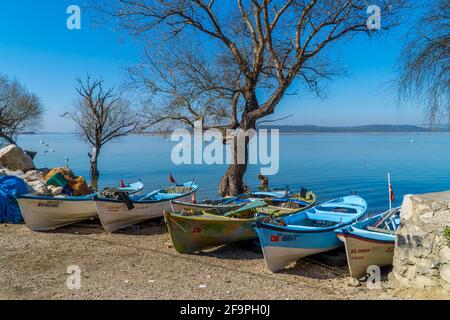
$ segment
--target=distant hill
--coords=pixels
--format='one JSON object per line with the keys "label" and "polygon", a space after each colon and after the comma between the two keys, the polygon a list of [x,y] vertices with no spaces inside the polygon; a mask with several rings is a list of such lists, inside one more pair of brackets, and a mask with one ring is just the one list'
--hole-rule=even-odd
{"label": "distant hill", "polygon": [[433,127],[433,128],[415,125],[367,125],[359,126],[337,127],[330,127],[310,125],[262,125],[257,127],[260,129],[279,129],[281,133],[385,133],[408,132],[446,132],[447,130],[441,127]]}

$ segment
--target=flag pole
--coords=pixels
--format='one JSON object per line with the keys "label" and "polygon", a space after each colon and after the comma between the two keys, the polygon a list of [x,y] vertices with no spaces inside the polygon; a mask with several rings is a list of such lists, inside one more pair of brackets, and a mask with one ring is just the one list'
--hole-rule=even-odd
{"label": "flag pole", "polygon": [[388,173],[388,189],[389,205],[389,210],[392,210],[392,206],[391,193],[391,188],[390,173]]}

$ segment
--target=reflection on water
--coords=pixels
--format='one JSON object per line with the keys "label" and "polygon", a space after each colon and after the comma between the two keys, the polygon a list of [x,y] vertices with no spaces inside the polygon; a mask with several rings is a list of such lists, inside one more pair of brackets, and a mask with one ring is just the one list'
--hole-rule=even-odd
{"label": "reflection on water", "polygon": [[[302,187],[306,187],[317,192],[320,202],[356,191],[368,201],[370,211],[379,211],[385,209],[388,204],[387,172],[391,173],[392,182],[395,195],[395,205],[400,205],[403,194],[441,191],[450,189],[450,133],[402,133],[400,134],[334,134],[284,135],[280,137],[280,169],[277,175],[270,177],[270,186],[275,187],[289,186],[291,190],[298,190]],[[100,179],[100,187],[119,184],[120,178],[129,183],[141,178],[145,184],[147,192],[168,185],[168,173],[172,172],[176,180],[180,182],[195,179],[199,184],[199,198],[215,197],[220,179],[227,165],[173,165],[170,159],[171,149],[175,144],[161,138],[147,135],[126,137],[106,145],[102,151],[99,161]],[[19,138],[19,144],[26,148],[38,151],[35,161],[39,167],[63,166],[67,156],[71,168],[77,174],[89,177],[89,157],[90,147],[75,134],[46,134],[42,135],[24,135]],[[247,173],[246,182],[255,189],[259,184],[257,177],[259,170],[258,165],[250,165]],[[41,141],[45,142],[49,147],[45,146]]]}

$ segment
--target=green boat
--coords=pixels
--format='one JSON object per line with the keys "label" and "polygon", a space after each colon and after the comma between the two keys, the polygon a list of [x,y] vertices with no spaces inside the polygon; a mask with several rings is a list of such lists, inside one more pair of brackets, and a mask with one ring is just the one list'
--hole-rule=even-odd
{"label": "green boat", "polygon": [[189,210],[177,212],[165,212],[164,216],[174,248],[180,253],[191,253],[218,246],[234,242],[256,239],[257,235],[253,226],[258,217],[267,216],[286,216],[309,208],[314,206],[316,197],[313,193],[307,205],[301,208],[294,209],[267,205],[264,201],[257,200],[241,208],[222,214],[215,210],[207,210],[199,211]]}

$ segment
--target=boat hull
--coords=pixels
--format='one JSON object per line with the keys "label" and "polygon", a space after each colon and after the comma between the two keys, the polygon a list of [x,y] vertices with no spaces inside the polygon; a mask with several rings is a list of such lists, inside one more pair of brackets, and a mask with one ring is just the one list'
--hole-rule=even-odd
{"label": "boat hull", "polygon": [[229,243],[255,239],[257,236],[252,226],[255,221],[254,219],[242,220],[210,215],[211,216],[191,217],[187,218],[174,215],[166,211],[164,215],[166,221],[174,248],[180,253],[191,253],[203,250],[208,248],[215,247]]}
{"label": "boat hull", "polygon": [[25,223],[30,230],[37,231],[47,231],[92,218],[97,217],[97,213],[94,202],[91,200],[77,200],[51,199],[18,198],[18,201]]}
{"label": "boat hull", "polygon": [[[153,202],[133,203],[134,208],[129,211],[125,203],[114,201],[108,201],[96,200],[95,203],[100,220],[103,227],[107,232],[113,232],[126,227],[143,222],[150,219],[159,218],[163,216],[165,210],[170,210],[171,208],[170,200]],[[191,194],[178,198],[180,200],[186,201],[191,198]]]}
{"label": "boat hull", "polygon": [[321,233],[297,233],[281,232],[259,227],[257,230],[261,245],[267,269],[273,272],[281,270],[299,259],[315,254],[328,251],[342,246],[342,242],[337,237],[333,231]]}
{"label": "boat hull", "polygon": [[368,267],[374,265],[380,267],[387,266],[392,264],[395,244],[395,241],[383,241],[368,239],[350,234],[339,234],[338,236],[345,245],[349,270],[351,276],[358,279],[366,275]]}

